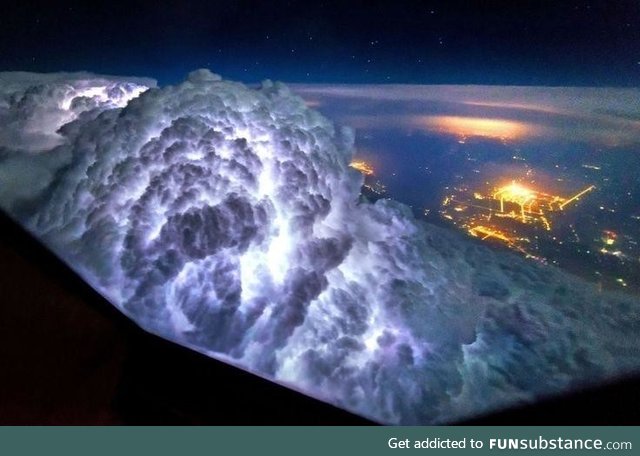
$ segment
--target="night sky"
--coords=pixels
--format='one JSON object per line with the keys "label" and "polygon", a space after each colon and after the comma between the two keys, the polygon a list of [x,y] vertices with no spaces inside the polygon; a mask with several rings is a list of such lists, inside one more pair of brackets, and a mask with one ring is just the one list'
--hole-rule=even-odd
{"label": "night sky", "polygon": [[131,0],[124,2],[14,2],[3,7],[0,34],[0,71],[86,71],[155,77],[161,84],[179,82],[189,70],[205,66],[225,77],[250,82],[270,78],[289,82],[416,83],[627,86],[640,86],[640,2],[633,0],[601,1],[375,1],[268,1],[224,0],[204,2]]}

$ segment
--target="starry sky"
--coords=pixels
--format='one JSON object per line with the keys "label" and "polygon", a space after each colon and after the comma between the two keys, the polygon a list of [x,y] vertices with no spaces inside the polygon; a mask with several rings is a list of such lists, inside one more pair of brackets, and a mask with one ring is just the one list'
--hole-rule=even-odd
{"label": "starry sky", "polygon": [[116,0],[108,2],[17,2],[3,8],[0,32],[0,71],[86,71],[155,77],[162,84],[179,82],[189,70],[204,66],[228,78],[254,83],[266,78],[302,83],[375,83],[618,86],[640,86],[640,3],[634,0],[598,1],[557,0],[479,1],[472,0],[422,1],[337,0],[319,1],[259,1],[255,0],[175,1]]}

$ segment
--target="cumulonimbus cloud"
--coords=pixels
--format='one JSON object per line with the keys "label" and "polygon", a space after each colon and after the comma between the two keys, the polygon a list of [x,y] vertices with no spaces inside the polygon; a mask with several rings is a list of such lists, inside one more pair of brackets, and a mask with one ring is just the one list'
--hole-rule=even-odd
{"label": "cumulonimbus cloud", "polygon": [[[405,206],[385,199],[372,204],[359,198],[362,177],[348,166],[353,150],[353,132],[336,126],[280,84],[265,82],[258,90],[224,80],[206,70],[198,70],[180,85],[156,88],[154,82],[83,75],[82,89],[70,89],[78,78],[67,75],[53,78],[22,74],[23,82],[4,89],[0,118],[15,129],[15,144],[5,138],[0,159],[1,206],[73,267],[101,294],[145,329],[337,405],[385,423],[441,423],[563,391],[637,369],[640,364],[638,300],[624,295],[595,292],[591,286],[558,270],[531,263],[507,253],[495,252],[448,231],[417,222]],[[24,190],[19,182],[40,181],[36,189]],[[55,134],[55,141],[46,144],[34,138]],[[39,97],[36,103],[19,103],[35,92]],[[19,132],[24,125],[33,125],[30,136]]]}

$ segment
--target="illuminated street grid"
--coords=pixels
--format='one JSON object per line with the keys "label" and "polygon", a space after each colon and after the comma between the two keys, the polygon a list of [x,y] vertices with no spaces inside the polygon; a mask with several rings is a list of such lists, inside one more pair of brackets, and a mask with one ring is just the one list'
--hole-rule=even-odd
{"label": "illuminated street grid", "polygon": [[[591,237],[583,240],[578,231],[584,231],[584,206],[597,204],[599,188],[594,184],[575,188],[573,193],[564,196],[543,188],[533,179],[512,179],[497,177],[492,181],[485,181],[483,186],[477,183],[461,184],[443,189],[445,194],[438,212],[440,219],[473,237],[490,244],[506,247],[536,261],[564,266],[563,260],[568,254],[580,256],[579,267],[570,268],[574,272],[603,284],[626,288],[634,282],[634,276],[640,268],[640,252],[637,239],[628,232],[620,232],[603,225],[599,219],[588,217]],[[363,160],[354,160],[351,165],[365,176],[364,193],[372,198],[387,196],[387,188],[377,177],[373,165]],[[601,170],[599,165],[585,164],[581,167],[595,173]],[[615,209],[600,206],[599,211],[615,213]],[[433,221],[428,208],[423,210],[423,215]],[[514,160],[523,161],[522,157],[514,156]],[[582,230],[575,229],[582,222]],[[563,177],[555,179],[563,182]]]}

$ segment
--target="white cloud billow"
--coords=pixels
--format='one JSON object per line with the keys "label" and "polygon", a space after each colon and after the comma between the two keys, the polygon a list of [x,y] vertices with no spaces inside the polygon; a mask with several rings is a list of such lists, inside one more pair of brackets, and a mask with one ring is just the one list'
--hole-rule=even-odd
{"label": "white cloud billow", "polygon": [[[154,89],[154,82],[83,75],[81,88],[74,76],[47,77],[22,74],[23,83],[4,88],[0,116],[11,135],[2,136],[0,164],[1,205],[75,268],[92,286],[145,329],[366,416],[388,423],[438,423],[533,399],[637,369],[640,362],[638,300],[627,296],[593,292],[589,285],[564,273],[471,243],[456,234],[417,222],[406,207],[385,199],[372,204],[358,200],[362,177],[349,167],[354,137],[350,129],[336,127],[282,85],[266,82],[256,91],[199,69],[180,85]],[[39,101],[24,106],[14,100],[27,99],[37,92]],[[26,180],[41,183],[26,190],[19,184]]]}

